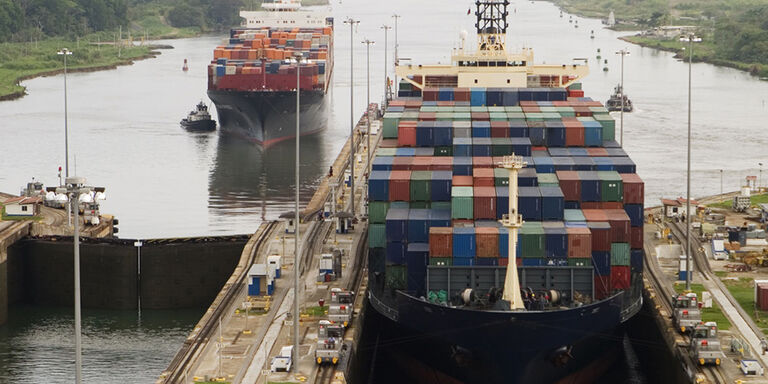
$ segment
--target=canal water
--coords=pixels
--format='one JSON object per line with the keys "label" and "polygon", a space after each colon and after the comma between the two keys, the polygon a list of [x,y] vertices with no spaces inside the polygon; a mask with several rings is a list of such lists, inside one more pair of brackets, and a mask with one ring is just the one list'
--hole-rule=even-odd
{"label": "canal water", "polygon": [[[248,143],[210,133],[187,133],[177,122],[201,99],[206,101],[206,67],[213,49],[225,35],[159,42],[175,46],[155,58],[111,71],[69,74],[70,173],[87,177],[91,185],[106,186],[108,198],[102,211],[118,216],[121,237],[140,238],[252,233],[263,219],[275,218],[292,207],[294,143],[286,142],[264,151]],[[537,62],[568,64],[575,58],[588,58],[592,73],[582,82],[587,95],[604,102],[620,79],[620,58],[613,53],[626,46],[632,54],[625,59],[625,87],[637,110],[624,116],[624,146],[638,165],[638,172],[646,182],[646,204],[657,205],[661,196],[674,197],[685,193],[685,153],[688,65],[673,59],[672,54],[634,46],[616,39],[623,34],[603,29],[599,21],[578,18],[578,29],[550,3],[518,2],[510,6],[508,47],[535,47]],[[328,131],[302,139],[301,196],[306,201],[336,155],[350,129],[350,43],[354,51],[354,104],[351,114],[356,121],[364,109],[366,97],[366,54],[362,39],[376,40],[370,54],[371,101],[381,101],[384,83],[384,35],[380,25],[393,25],[392,9],[403,15],[398,20],[399,57],[418,63],[449,62],[451,49],[458,46],[460,31],[468,30],[467,48],[473,46],[471,2],[428,0],[418,1],[392,0],[381,6],[371,1],[331,0],[336,23],[334,80],[331,91],[332,109]],[[725,190],[736,190],[746,175],[760,175],[758,166],[767,140],[761,124],[767,117],[768,84],[736,70],[695,63],[693,68],[693,196],[717,193],[722,168]],[[166,365],[202,310],[190,314],[158,313],[153,322],[139,324],[135,313],[84,310],[87,335],[85,340],[86,382],[126,382],[139,371],[149,383]],[[64,165],[63,122],[63,76],[56,76],[25,81],[29,95],[19,100],[0,103],[3,151],[0,155],[0,191],[15,193],[33,177],[49,185],[57,184],[57,168]],[[13,307],[10,324],[0,329],[0,381],[66,382],[73,372],[69,311]],[[390,77],[395,33],[390,31],[387,47]],[[361,22],[350,36],[350,27],[341,22],[352,15]],[[114,354],[102,353],[102,346],[125,349]],[[35,349],[56,340],[62,348]],[[109,379],[99,375],[106,365],[112,369]],[[181,72],[182,60],[189,59],[190,71]],[[607,64],[596,61],[598,48]]]}

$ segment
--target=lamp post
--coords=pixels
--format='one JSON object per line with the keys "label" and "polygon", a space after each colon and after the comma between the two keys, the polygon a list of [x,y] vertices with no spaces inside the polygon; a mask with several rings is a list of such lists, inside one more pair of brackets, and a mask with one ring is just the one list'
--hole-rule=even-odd
{"label": "lamp post", "polygon": [[761,185],[761,181],[762,169],[763,163],[761,162],[759,162],[759,176],[758,180],[757,191],[760,192]]}
{"label": "lamp post", "polygon": [[387,93],[388,85],[388,76],[387,61],[388,35],[388,30],[392,29],[392,27],[383,24],[380,28],[384,30],[385,37],[384,44],[384,86],[385,84],[384,91],[384,103],[383,105],[386,110],[388,102],[388,97]]}
{"label": "lamp post", "polygon": [[367,154],[366,171],[370,176],[370,167],[371,155],[370,151],[371,139],[371,128],[370,105],[370,46],[375,43],[374,41],[367,39],[361,42],[366,45],[367,53],[367,102],[366,113],[368,126],[367,133]]}
{"label": "lamp post", "polygon": [[64,116],[65,138],[65,177],[69,177],[68,154],[68,132],[67,91],[67,57],[73,53],[66,48],[63,48],[57,52],[58,55],[62,55],[64,59]]}
{"label": "lamp post", "polygon": [[354,61],[353,48],[354,26],[361,21],[350,18],[343,23],[350,25],[350,160],[351,180],[350,178],[351,194],[350,201],[351,213],[354,218],[355,212],[355,178],[354,174],[355,164],[355,149],[354,126],[354,68],[353,63]]}
{"label": "lamp post", "polygon": [[686,290],[690,290],[691,278],[691,274],[690,261],[691,263],[690,232],[691,227],[690,218],[690,201],[691,157],[691,90],[693,43],[702,41],[692,33],[680,39],[681,42],[689,42],[689,60],[688,83],[688,121],[687,144],[687,171],[686,216],[685,218],[686,222]]}
{"label": "lamp post", "polygon": [[723,169],[720,169],[720,184],[721,196],[723,193]]}
{"label": "lamp post", "polygon": [[295,233],[294,256],[294,291],[293,326],[294,335],[293,362],[293,366],[294,376],[299,373],[299,282],[300,278],[299,274],[300,250],[300,234],[299,201],[300,151],[300,64],[303,57],[300,53],[296,53],[294,57],[296,61],[296,114],[295,163],[295,204],[294,229]]}
{"label": "lamp post", "polygon": [[[398,20],[401,16],[397,14],[393,14],[392,17],[393,17],[395,21],[394,22],[395,27],[394,28],[395,39],[394,54],[394,65],[395,67],[399,64],[398,59],[398,50],[399,46],[398,41],[397,26]],[[397,89],[398,85],[396,83],[395,86],[395,94],[397,94]]]}
{"label": "lamp post", "polygon": [[616,54],[621,55],[621,90],[620,94],[621,98],[620,124],[620,143],[623,148],[623,118],[625,106],[624,87],[624,57],[631,54],[626,48],[616,52]]}
{"label": "lamp post", "polygon": [[69,197],[70,206],[74,213],[74,293],[75,337],[75,379],[77,384],[82,383],[82,370],[81,311],[80,276],[79,219],[79,201],[87,202],[90,198],[90,189],[84,186],[86,178],[72,176],[65,179],[67,194]]}

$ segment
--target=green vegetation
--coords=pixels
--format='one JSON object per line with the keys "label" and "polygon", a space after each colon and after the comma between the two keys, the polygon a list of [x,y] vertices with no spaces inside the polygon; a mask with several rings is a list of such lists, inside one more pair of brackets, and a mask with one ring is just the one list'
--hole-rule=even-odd
{"label": "green vegetation", "polygon": [[761,329],[764,334],[768,334],[768,311],[762,311],[757,309],[754,300],[754,282],[752,278],[742,277],[737,280],[731,279],[723,279],[722,281],[739,304],[749,315]]}
{"label": "green vegetation", "polygon": [[[751,205],[755,205],[763,203],[768,203],[768,193],[765,194],[753,195],[750,198]],[[732,199],[723,201],[711,204],[707,204],[708,207],[717,208],[722,208],[726,209],[732,207]]]}
{"label": "green vegetation", "polygon": [[[723,312],[714,300],[711,308],[702,308],[702,321],[706,322],[713,321],[717,323],[719,329],[727,330],[731,328],[731,324],[727,317],[723,313]],[[691,283],[691,290],[697,294],[700,301],[701,299],[704,288],[702,284],[695,284]],[[677,293],[683,293],[685,290],[685,284],[675,284],[675,289]]]}
{"label": "green vegetation", "polygon": [[[744,70],[761,77],[768,77],[768,35],[768,5],[762,0],[624,0],[551,0],[566,11],[590,17],[605,17],[613,10],[620,30],[628,25],[643,29],[669,25],[697,26],[697,35],[703,38],[703,42],[698,44],[694,50],[694,61],[703,61]],[[675,40],[669,41],[632,37],[628,41],[650,47],[675,51],[682,56],[682,45]]]}
{"label": "green vegetation", "polygon": [[322,306],[324,307],[317,306],[313,306],[305,309],[302,313],[303,315],[314,316],[321,316],[325,315],[328,309],[328,306]]}

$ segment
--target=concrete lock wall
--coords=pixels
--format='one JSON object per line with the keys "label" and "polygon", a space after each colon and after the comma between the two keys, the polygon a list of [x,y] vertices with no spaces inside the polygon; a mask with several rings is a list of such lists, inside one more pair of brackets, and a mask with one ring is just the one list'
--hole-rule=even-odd
{"label": "concrete lock wall", "polygon": [[[121,240],[112,242],[90,243],[80,243],[82,304],[84,308],[137,309],[140,291],[142,309],[166,309],[204,307],[209,305],[232,272],[240,256],[246,240],[198,243],[191,241],[179,243],[146,241],[141,250],[141,283],[138,274],[139,262],[137,248],[133,246],[133,240]],[[37,239],[29,239],[18,242],[8,249],[8,264],[0,267],[0,279],[7,275],[7,296],[9,304],[24,302],[40,305],[68,306],[73,304],[74,280],[73,243],[71,239],[53,241]]]}

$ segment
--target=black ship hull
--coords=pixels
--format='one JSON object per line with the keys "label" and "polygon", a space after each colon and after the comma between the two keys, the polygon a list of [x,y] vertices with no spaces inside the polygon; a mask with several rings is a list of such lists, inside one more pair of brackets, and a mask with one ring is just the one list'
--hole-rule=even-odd
{"label": "black ship hull", "polygon": [[[296,137],[296,93],[291,91],[262,92],[209,90],[207,95],[215,103],[218,114],[220,127],[223,133],[232,134],[266,147],[270,146],[281,141]],[[323,91],[302,91],[300,95],[300,120],[299,135],[306,135],[320,132],[326,128],[329,108],[329,104]]]}
{"label": "black ship hull", "polygon": [[369,302],[380,319],[380,344],[385,345],[403,366],[399,367],[409,379],[404,382],[439,383],[591,383],[601,376],[620,355],[624,330],[623,321],[632,316],[622,311],[623,292],[603,301],[577,308],[554,311],[506,312],[500,311],[482,311],[447,307],[430,303],[401,292],[396,293],[395,304],[387,304],[378,297],[375,289],[369,289]]}
{"label": "black ship hull", "polygon": [[180,123],[183,128],[189,131],[198,132],[203,132],[214,131],[216,128],[216,122],[213,120],[200,120],[191,122],[184,118]]}

